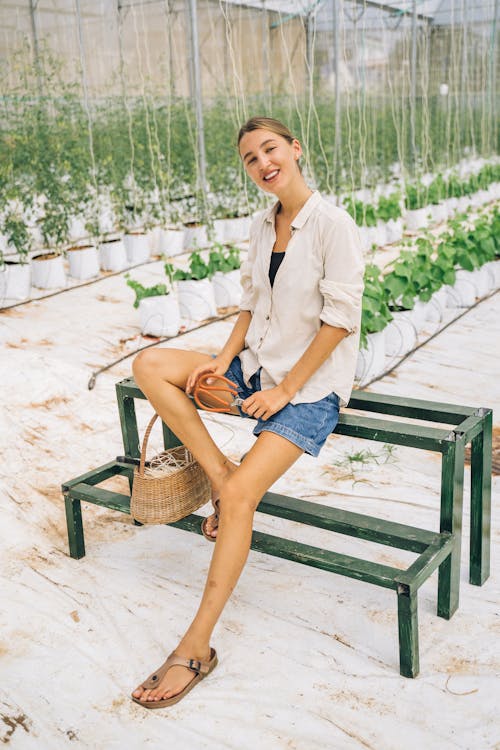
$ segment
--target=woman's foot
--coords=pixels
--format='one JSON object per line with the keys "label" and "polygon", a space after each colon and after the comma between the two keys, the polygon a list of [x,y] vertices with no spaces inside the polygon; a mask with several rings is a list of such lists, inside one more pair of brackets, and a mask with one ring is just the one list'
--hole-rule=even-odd
{"label": "woman's foot", "polygon": [[[174,697],[184,690],[184,689],[196,676],[195,672],[185,666],[175,665],[169,668],[160,681],[157,687],[153,689],[144,689],[141,684],[133,691],[132,696],[142,702],[149,702],[158,701]],[[196,646],[190,645],[181,641],[174,653],[179,656],[184,658],[206,662],[210,661],[211,651],[210,646]]]}
{"label": "woman's foot", "polygon": [[212,485],[212,503],[214,506],[215,512],[206,518],[203,522],[203,528],[204,534],[214,539],[217,537],[218,517],[219,512],[217,506],[220,493],[220,488],[230,475],[234,472],[238,465],[226,459],[224,466],[224,471],[221,475],[221,477],[216,486]]}

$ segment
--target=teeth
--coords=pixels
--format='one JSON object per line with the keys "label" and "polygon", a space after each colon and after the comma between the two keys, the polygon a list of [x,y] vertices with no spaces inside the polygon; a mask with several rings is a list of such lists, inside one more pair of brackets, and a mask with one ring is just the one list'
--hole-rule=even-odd
{"label": "teeth", "polygon": [[276,170],[271,173],[265,176],[264,179],[264,180],[268,180],[272,178],[277,174],[279,170]]}

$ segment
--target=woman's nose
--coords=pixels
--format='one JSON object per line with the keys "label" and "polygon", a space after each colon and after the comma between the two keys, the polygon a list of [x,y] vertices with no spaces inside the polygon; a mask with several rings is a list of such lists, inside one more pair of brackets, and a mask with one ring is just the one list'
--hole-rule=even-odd
{"label": "woman's nose", "polygon": [[259,169],[261,172],[265,172],[268,168],[270,163],[270,160],[267,154],[263,154],[263,155],[258,157],[258,161]]}

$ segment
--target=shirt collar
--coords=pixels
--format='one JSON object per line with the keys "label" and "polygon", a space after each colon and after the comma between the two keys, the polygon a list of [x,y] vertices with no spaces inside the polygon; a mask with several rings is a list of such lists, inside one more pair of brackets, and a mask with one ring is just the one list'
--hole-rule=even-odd
{"label": "shirt collar", "polygon": [[[307,200],[291,223],[291,227],[298,229],[302,227],[305,223],[315,207],[321,199],[321,195],[318,190],[314,190],[310,197]],[[275,216],[280,203],[278,200],[274,205],[269,208],[265,213],[264,220],[273,224],[275,223]]]}

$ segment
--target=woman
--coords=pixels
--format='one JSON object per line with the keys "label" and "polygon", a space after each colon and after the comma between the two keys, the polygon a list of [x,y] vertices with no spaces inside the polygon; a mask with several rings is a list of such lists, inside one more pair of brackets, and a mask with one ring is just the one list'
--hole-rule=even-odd
{"label": "woman", "polygon": [[[171,349],[147,350],[139,354],[133,364],[134,378],[158,413],[201,464],[212,483],[215,512],[203,523],[203,535],[216,542],[201,603],[193,621],[166,663],[131,694],[134,700],[151,709],[171,705],[184,697],[217,663],[216,653],[210,646],[211,633],[243,569],[251,542],[253,515],[264,493],[305,452],[315,456],[337,424],[339,405],[349,401],[358,350],[363,280],[363,264],[358,231],[350,216],[307,186],[300,168],[301,144],[282,123],[270,118],[255,117],[242,126],[238,140],[239,154],[248,175],[259,188],[279,199],[272,208],[259,213],[252,223],[248,257],[241,270],[243,293],[239,316],[225,345],[215,359],[204,353]],[[224,375],[237,384],[244,403],[231,411],[258,420],[254,432],[258,438],[239,467],[230,461],[213,442],[189,396],[199,376],[205,373]]]}

